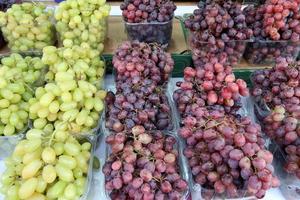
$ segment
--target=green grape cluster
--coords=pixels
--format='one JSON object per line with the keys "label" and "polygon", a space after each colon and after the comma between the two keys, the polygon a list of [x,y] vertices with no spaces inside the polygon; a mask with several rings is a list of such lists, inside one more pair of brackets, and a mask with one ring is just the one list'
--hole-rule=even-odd
{"label": "green grape cluster", "polygon": [[17,145],[11,157],[7,158],[5,162],[6,166],[6,171],[3,173],[1,181],[1,191],[5,196],[6,199],[15,200],[23,199],[30,200],[44,200],[48,199],[73,200],[79,199],[84,193],[87,182],[87,176],[89,169],[89,163],[91,155],[92,145],[88,140],[80,142],[70,134],[67,138],[61,139],[54,138],[55,131],[49,134],[37,129],[32,129],[27,133],[26,138],[20,141]]}
{"label": "green grape cluster", "polygon": [[89,45],[85,44],[81,44],[80,46],[76,45],[69,47],[57,48],[53,46],[48,46],[43,49],[43,55],[42,59],[43,63],[49,65],[49,70],[46,76],[46,81],[50,82],[54,81],[56,74],[62,72],[66,72],[69,74],[74,74],[75,81],[81,80],[85,80],[95,85],[99,90],[102,86],[102,80],[105,74],[105,62],[101,60],[99,56],[99,52],[97,50],[93,50]]}
{"label": "green grape cluster", "polygon": [[75,81],[74,74],[67,72],[58,72],[55,76],[55,82],[51,83],[48,83],[43,87],[36,88],[35,97],[29,100],[30,105],[29,112],[30,118],[34,120],[34,123],[38,124],[35,128],[42,128],[49,123],[53,123],[56,131],[60,126],[60,129],[73,133],[87,133],[97,126],[100,117],[99,113],[104,109],[104,105],[103,101],[106,95],[106,91],[97,89],[93,84],[83,80]]}
{"label": "green grape cluster", "polygon": [[83,43],[87,43],[94,49],[96,49],[100,52],[102,52],[104,47],[103,44],[106,36],[107,26],[107,18],[109,15],[110,10],[110,6],[106,4],[105,0],[67,0],[60,3],[55,13],[56,24],[56,28],[60,36],[61,41],[65,47],[70,47],[73,45],[79,45]]}
{"label": "green grape cluster", "polygon": [[55,42],[55,28],[52,22],[53,12],[52,10],[46,10],[44,5],[35,3],[24,3],[20,4],[15,4],[9,9],[5,13],[0,11],[0,26],[4,36],[8,43],[9,48],[14,52],[41,51],[45,47],[49,45],[53,45]]}
{"label": "green grape cluster", "polygon": [[27,126],[29,113],[29,105],[28,101],[33,97],[34,93],[33,86],[37,84],[42,76],[42,71],[47,68],[42,62],[40,58],[36,57],[30,57],[28,56],[24,58],[18,54],[11,54],[10,56],[2,58],[0,65],[0,135],[10,136],[18,133],[24,129]]}

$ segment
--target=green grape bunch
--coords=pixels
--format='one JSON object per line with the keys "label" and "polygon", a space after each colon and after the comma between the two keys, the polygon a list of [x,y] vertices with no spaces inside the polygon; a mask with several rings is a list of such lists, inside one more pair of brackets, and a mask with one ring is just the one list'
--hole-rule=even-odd
{"label": "green grape bunch", "polygon": [[66,47],[70,47],[73,45],[79,45],[83,43],[89,44],[92,48],[97,50],[101,53],[104,47],[103,43],[105,39],[107,30],[107,18],[110,12],[110,5],[106,4],[105,0],[67,0],[60,3],[57,8],[55,12],[56,28],[59,34],[60,38],[60,42]]}
{"label": "green grape bunch", "polygon": [[79,81],[74,80],[74,74],[67,72],[58,72],[55,76],[55,82],[48,83],[43,87],[36,88],[35,97],[29,100],[30,105],[29,112],[29,117],[32,119],[35,127],[41,129],[48,123],[53,123],[55,128],[72,133],[88,133],[93,129],[97,127],[100,115],[104,108],[104,99],[106,95],[106,90],[99,90],[92,84],[86,81],[81,80]]}
{"label": "green grape bunch", "polygon": [[46,67],[42,62],[40,58],[36,57],[30,57],[28,56],[24,58],[18,54],[12,54],[8,56],[1,59],[0,66],[0,135],[10,136],[21,132],[23,129],[27,127],[29,116],[29,105],[28,101],[33,98],[34,92],[34,86],[39,80],[42,75],[41,73]]}
{"label": "green grape bunch", "polygon": [[62,72],[67,72],[70,74],[74,74],[74,78],[78,81],[80,80],[84,80],[95,85],[99,89],[103,88],[102,87],[103,78],[105,74],[105,62],[101,59],[97,50],[93,50],[89,45],[85,44],[81,44],[80,46],[76,45],[69,47],[55,48],[57,47],[51,46],[45,47],[43,50],[43,55],[42,59],[43,63],[49,65],[49,70],[46,76],[46,81],[50,82],[54,81],[56,74]]}
{"label": "green grape bunch", "polygon": [[49,134],[37,129],[32,129],[27,132],[26,138],[20,141],[16,146],[11,156],[5,160],[6,170],[2,175],[1,180],[1,193],[3,193],[6,199],[32,199],[45,199],[77,200],[84,194],[85,190],[91,157],[92,145],[91,141],[82,141],[70,135],[63,140],[59,140],[53,137],[55,131]]}
{"label": "green grape bunch", "polygon": [[40,52],[44,47],[55,44],[55,27],[52,21],[53,15],[53,11],[49,9],[47,11],[46,6],[38,3],[23,3],[21,4],[15,4],[5,12],[0,12],[0,26],[3,33],[5,39],[8,43],[9,48],[14,52],[21,52],[36,51]]}

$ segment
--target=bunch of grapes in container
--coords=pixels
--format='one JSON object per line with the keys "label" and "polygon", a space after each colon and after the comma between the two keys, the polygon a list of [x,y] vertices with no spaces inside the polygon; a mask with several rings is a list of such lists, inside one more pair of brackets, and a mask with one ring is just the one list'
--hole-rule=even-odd
{"label": "bunch of grapes in container", "polygon": [[174,64],[170,54],[163,51],[160,46],[132,41],[134,42],[124,42],[115,52],[113,59],[113,63],[115,72],[116,88],[116,93],[108,92],[106,98],[107,108],[105,125],[109,132],[106,141],[109,150],[106,161],[102,170],[105,176],[105,190],[112,200],[121,199],[144,199],[148,200],[161,199],[174,199],[178,200],[184,198],[187,193],[187,182],[182,173],[179,145],[177,138],[168,134],[167,130],[173,129],[170,106],[166,94],[166,86]]}
{"label": "bunch of grapes in container", "polygon": [[[3,11],[4,12],[14,4],[16,3],[20,3],[22,1],[18,0],[4,0],[0,2],[0,11]],[[6,42],[5,41],[2,33],[0,29],[0,47],[1,49],[4,45],[5,47]]]}
{"label": "bunch of grapes in container", "polygon": [[171,39],[172,34],[174,11],[176,10],[176,6],[173,1],[169,0],[125,0],[120,6],[122,13],[123,18],[125,22],[125,27],[129,40],[137,40],[141,42],[152,43],[158,43],[164,45],[168,45]]}
{"label": "bunch of grapes in container", "polygon": [[62,131],[62,135],[66,138],[65,131],[72,133],[94,133],[98,126],[100,115],[104,107],[104,99],[106,95],[106,91],[102,90],[99,84],[104,75],[105,66],[103,61],[101,61],[97,50],[94,50],[86,44],[82,44],[81,46],[74,46],[71,48],[58,48],[50,46],[43,49],[43,54],[42,61],[49,66],[49,71],[46,76],[48,79],[48,83],[44,86],[37,88],[35,93],[35,97],[30,100],[30,117],[33,121],[34,128],[42,129],[43,130],[48,123],[53,124],[55,130]]}
{"label": "bunch of grapes in container", "polygon": [[295,175],[300,179],[299,150],[300,146],[299,139],[300,129],[299,125],[300,115],[300,63],[295,61],[291,58],[281,58],[283,57],[277,59],[276,64],[272,69],[256,72],[253,77],[254,85],[252,93],[255,98],[264,102],[269,110],[264,120],[264,130],[268,136],[276,142],[284,153],[285,158],[284,165],[284,169],[289,173]]}
{"label": "bunch of grapes in container", "polygon": [[101,53],[104,48],[104,41],[106,37],[107,29],[107,18],[110,12],[110,5],[106,4],[105,0],[88,1],[74,0],[76,1],[68,0],[67,1],[61,2],[55,12],[56,28],[59,35],[59,42],[65,47],[72,47],[72,45],[81,45],[82,43],[86,43],[92,48],[97,50]]}
{"label": "bunch of grapes in container", "polygon": [[192,191],[196,197],[200,196],[204,199],[213,199],[214,196],[219,196],[225,198],[234,198],[248,196],[255,196],[258,198],[263,198],[267,190],[273,187],[277,187],[279,184],[278,178],[274,176],[272,164],[273,154],[265,149],[265,142],[262,136],[261,127],[257,124],[253,123],[249,117],[241,117],[238,110],[241,106],[240,101],[241,96],[249,96],[249,91],[245,82],[240,79],[235,79],[231,66],[215,58],[203,66],[194,68],[188,67],[184,69],[184,80],[177,83],[178,89],[172,94],[181,118],[180,123],[181,127],[178,132],[185,142],[184,154],[188,161],[193,180],[193,184],[197,184],[201,185],[201,195],[196,190]]}
{"label": "bunch of grapes in container", "polygon": [[247,24],[253,31],[255,38],[255,42],[249,43],[245,53],[245,57],[248,62],[255,64],[266,64],[273,63],[275,59],[281,56],[291,56],[295,58],[297,57],[299,52],[300,32],[299,16],[300,2],[298,1],[293,1],[289,0],[285,1],[279,0],[267,0],[264,4],[256,6],[251,5],[245,8],[243,12],[247,16],[246,20]]}
{"label": "bunch of grapes in container", "polygon": [[212,58],[216,57],[221,60],[225,59],[228,64],[234,65],[238,64],[243,55],[245,49],[247,40],[251,39],[253,33],[251,29],[247,27],[246,20],[246,16],[242,13],[241,4],[237,2],[227,1],[212,1],[208,0],[206,1],[201,1],[198,5],[198,9],[194,10],[193,14],[189,18],[185,20],[185,26],[189,31],[189,35],[188,42],[192,51],[193,62],[195,66],[201,66],[208,62]]}
{"label": "bunch of grapes in container", "polygon": [[35,87],[42,83],[40,80],[44,75],[42,71],[46,69],[46,65],[43,64],[40,58],[27,56],[28,57],[22,57],[21,55],[13,53],[12,55],[6,56],[1,59],[0,66],[0,76],[1,74],[0,83],[0,105],[1,109],[0,114],[0,135],[9,136],[17,134],[24,132],[28,128],[29,112],[29,99],[33,97],[34,93]]}
{"label": "bunch of grapes in container", "polygon": [[187,189],[187,182],[183,178],[181,174],[181,170],[178,145],[176,138],[170,135],[166,135],[160,131],[146,131],[143,126],[137,125],[130,130],[111,134],[107,136],[106,141],[110,148],[111,153],[108,157],[103,167],[103,172],[105,176],[105,188],[107,192],[112,200],[119,199],[134,199],[159,200],[172,199],[180,200],[186,195]]}
{"label": "bunch of grapes in container", "polygon": [[23,3],[21,4],[15,4],[5,12],[0,12],[0,26],[5,39],[8,43],[8,47],[14,52],[23,52],[34,51],[41,52],[44,47],[55,44],[55,39],[54,26],[51,20],[53,14],[52,10],[46,10],[44,5],[37,3]]}

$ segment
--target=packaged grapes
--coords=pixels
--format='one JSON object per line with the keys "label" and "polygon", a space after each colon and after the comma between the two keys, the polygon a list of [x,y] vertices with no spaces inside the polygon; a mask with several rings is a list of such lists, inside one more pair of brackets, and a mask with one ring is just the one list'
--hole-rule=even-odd
{"label": "packaged grapes", "polygon": [[169,132],[153,131],[146,131],[143,126],[134,126],[130,132],[125,131],[117,133],[108,134],[106,137],[107,149],[105,163],[101,169],[105,177],[105,184],[106,198],[114,200],[122,198],[127,199],[134,199],[135,196],[141,199],[187,199],[189,195],[188,188],[188,175],[181,155],[182,151],[180,142],[173,133]]}
{"label": "packaged grapes", "polygon": [[0,105],[1,109],[0,114],[0,136],[11,136],[15,135],[22,134],[28,129],[29,113],[29,105],[30,100],[33,96],[35,91],[35,87],[43,83],[44,71],[48,68],[42,62],[40,57],[22,56],[20,54],[12,53],[12,54],[0,56],[0,83]]}
{"label": "packaged grapes", "polygon": [[87,43],[93,49],[98,50],[98,54],[102,53],[104,46],[104,41],[106,37],[107,29],[107,19],[109,15],[110,11],[110,5],[105,2],[105,0],[87,1],[76,0],[76,1],[71,0],[67,0],[60,3],[55,11],[56,29],[58,33],[59,43],[65,47],[72,47],[72,45],[80,45],[83,43]]}
{"label": "packaged grapes", "polygon": [[95,137],[79,137],[69,136],[65,138],[61,137],[56,137],[58,132],[47,133],[37,129],[33,129],[28,131],[25,138],[19,140],[10,155],[6,157],[1,157],[1,163],[5,164],[6,168],[1,175],[1,193],[8,199],[58,199],[63,198],[75,200],[87,199],[92,179],[92,168],[95,149]]}
{"label": "packaged grapes", "polygon": [[246,21],[247,24],[253,31],[255,41],[248,43],[244,57],[251,64],[272,64],[279,56],[288,56],[296,59],[299,53],[300,47],[300,26],[299,21],[300,17],[299,13],[300,5],[297,1],[288,0],[286,1],[266,1],[260,5],[248,5],[242,12],[247,16]]}
{"label": "packaged grapes", "polygon": [[170,0],[157,1],[157,0],[144,1],[128,0],[121,4],[120,8],[121,8],[124,21],[125,25],[125,29],[129,40],[137,40],[141,42],[152,43],[157,43],[167,47],[171,39],[173,26],[173,22],[174,12],[176,8],[175,4]]}
{"label": "packaged grapes", "polygon": [[8,46],[12,52],[29,52],[27,51],[41,52],[44,47],[55,44],[55,33],[54,26],[52,22],[53,12],[51,9],[46,9],[45,5],[38,3],[23,3],[21,4],[15,4],[5,12],[0,12],[0,26],[6,41],[8,42]]}
{"label": "packaged grapes", "polygon": [[238,64],[244,53],[248,41],[251,41],[253,35],[253,31],[248,26],[246,22],[246,17],[243,13],[241,3],[234,1],[220,1],[207,0],[198,2],[198,8],[194,10],[193,14],[188,17],[184,22],[185,26],[189,32],[188,42],[191,50],[194,66],[200,67],[216,56],[219,60],[223,60],[232,66]]}

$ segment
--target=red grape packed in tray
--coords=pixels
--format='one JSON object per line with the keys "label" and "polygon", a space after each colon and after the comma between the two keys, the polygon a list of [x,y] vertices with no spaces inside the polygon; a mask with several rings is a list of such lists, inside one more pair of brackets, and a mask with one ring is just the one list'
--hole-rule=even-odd
{"label": "red grape packed in tray", "polygon": [[169,199],[178,200],[182,199],[187,193],[188,189],[188,185],[186,180],[182,178],[181,165],[182,164],[179,160],[179,155],[178,142],[173,136],[165,135],[160,131],[147,132],[143,126],[134,126],[130,132],[120,132],[116,134],[109,135],[106,139],[106,142],[110,145],[112,153],[109,156],[103,168],[103,172],[105,175],[105,187],[111,198],[112,199],[124,199],[165,200]]}
{"label": "red grape packed in tray", "polygon": [[153,80],[157,85],[161,85],[167,82],[172,71],[174,66],[174,62],[172,58],[170,53],[166,53],[159,45],[155,44],[151,44],[141,43],[137,41],[131,42],[123,42],[120,46],[115,52],[113,58],[113,64],[115,72],[116,81],[126,81],[127,78],[134,83],[147,78]]}
{"label": "red grape packed in tray", "polygon": [[246,7],[243,11],[247,17],[246,20],[248,27],[252,29],[255,37],[255,42],[248,43],[248,45],[244,56],[250,63],[257,64],[266,64],[273,63],[275,59],[281,56],[291,56],[296,58],[300,50],[300,15],[299,11],[300,7],[300,1],[288,0],[285,1],[281,0],[267,0],[264,4],[256,6],[252,5]]}
{"label": "red grape packed in tray", "polygon": [[230,64],[234,65],[238,63],[242,56],[246,47],[246,41],[252,37],[253,33],[251,29],[247,27],[246,20],[246,16],[243,14],[240,3],[231,1],[215,1],[207,0],[205,1],[201,1],[198,5],[198,9],[194,10],[193,14],[189,18],[185,20],[185,26],[189,29],[190,33],[189,41],[193,56],[194,66],[202,66],[212,58],[217,57],[220,59],[224,59]]}
{"label": "red grape packed in tray", "polygon": [[125,0],[120,7],[122,11],[123,18],[125,22],[125,27],[129,40],[137,40],[141,42],[153,43],[154,42],[161,44],[166,45],[170,42],[172,34],[173,23],[174,11],[176,10],[176,6],[173,1],[167,0]]}
{"label": "red grape packed in tray", "polygon": [[281,57],[277,59],[276,65],[273,68],[264,70],[258,71],[253,75],[252,79],[254,86],[252,94],[256,99],[256,101],[262,101],[266,104],[270,111],[264,120],[264,132],[279,145],[283,152],[285,157],[284,166],[285,171],[291,174],[295,174],[300,179],[300,162],[299,164],[300,156],[300,128],[299,124],[300,120],[300,63],[295,61],[291,58],[285,58]]}

